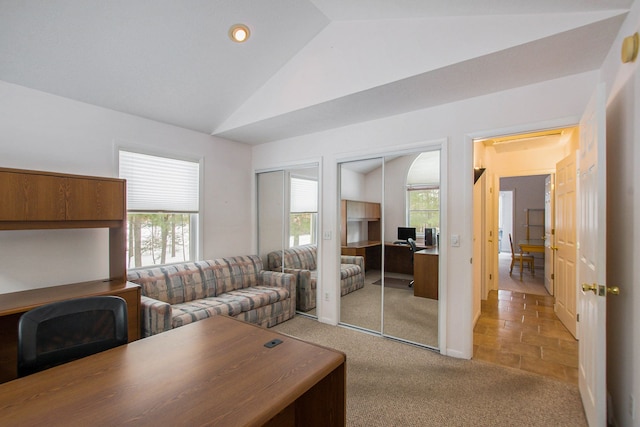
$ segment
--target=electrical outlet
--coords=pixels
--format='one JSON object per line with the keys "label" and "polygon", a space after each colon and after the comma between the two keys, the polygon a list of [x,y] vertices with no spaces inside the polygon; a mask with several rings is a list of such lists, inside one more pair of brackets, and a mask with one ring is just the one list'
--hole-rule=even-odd
{"label": "electrical outlet", "polygon": [[329,301],[330,297],[330,296],[329,292],[325,292],[324,295],[324,299],[325,301]]}
{"label": "electrical outlet", "polygon": [[629,397],[629,406],[628,411],[629,409],[629,414],[632,420],[635,419],[635,401],[634,396],[630,394]]}

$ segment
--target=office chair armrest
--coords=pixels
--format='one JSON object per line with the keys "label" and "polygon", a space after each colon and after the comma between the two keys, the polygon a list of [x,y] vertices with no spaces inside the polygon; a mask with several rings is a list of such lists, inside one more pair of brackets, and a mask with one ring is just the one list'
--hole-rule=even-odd
{"label": "office chair armrest", "polygon": [[171,305],[165,302],[144,296],[141,296],[142,326],[142,336],[146,337],[160,333],[172,329],[172,312]]}

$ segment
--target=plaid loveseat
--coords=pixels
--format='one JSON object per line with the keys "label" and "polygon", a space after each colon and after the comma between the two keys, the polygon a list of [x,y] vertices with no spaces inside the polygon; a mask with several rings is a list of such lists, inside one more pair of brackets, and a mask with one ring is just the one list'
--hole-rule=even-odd
{"label": "plaid loveseat", "polygon": [[262,260],[257,256],[252,255],[216,259],[127,271],[127,280],[141,285],[142,336],[146,337],[215,315],[226,315],[266,327],[270,327],[293,317],[295,313],[296,288],[294,275],[263,270]]}
{"label": "plaid loveseat", "polygon": [[[317,245],[302,245],[279,251],[268,252],[267,259],[268,268],[273,271],[282,271],[296,275],[296,309],[305,312],[316,308],[317,270]],[[341,256],[340,277],[341,296],[364,287],[364,258],[360,256]]]}

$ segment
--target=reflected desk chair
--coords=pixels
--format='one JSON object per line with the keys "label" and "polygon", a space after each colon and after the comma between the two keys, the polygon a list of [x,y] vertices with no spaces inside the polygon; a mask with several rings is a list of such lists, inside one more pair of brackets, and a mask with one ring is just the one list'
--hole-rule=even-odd
{"label": "reflected desk chair", "polygon": [[56,302],[39,307],[22,314],[18,324],[18,376],[21,377],[124,344],[128,342],[127,315],[127,305],[124,299],[116,296],[97,296]]}
{"label": "reflected desk chair", "polygon": [[[414,260],[414,255],[417,250],[417,247],[414,239],[410,238],[408,238],[407,241],[410,247],[411,253],[411,259],[412,265]],[[414,280],[411,280],[408,286],[411,287],[413,286],[414,282]]]}

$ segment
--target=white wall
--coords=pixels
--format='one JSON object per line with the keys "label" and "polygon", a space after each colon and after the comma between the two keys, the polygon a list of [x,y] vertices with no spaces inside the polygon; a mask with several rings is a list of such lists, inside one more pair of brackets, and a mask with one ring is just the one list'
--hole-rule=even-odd
{"label": "white wall", "polygon": [[[154,153],[185,156],[196,159],[203,159],[203,223],[202,232],[204,245],[203,258],[250,253],[253,249],[251,243],[251,150],[248,146],[63,98],[0,81],[0,167],[40,170],[95,176],[117,177],[118,173],[116,152],[118,146],[150,150]],[[52,230],[48,231],[0,231],[0,293],[108,277],[108,238],[106,230]]]}
{"label": "white wall", "polygon": [[[335,236],[339,228],[338,186],[336,182],[338,162],[359,156],[368,157],[404,149],[428,147],[431,141],[446,141],[447,147],[445,161],[448,186],[447,208],[450,215],[445,219],[448,235],[441,235],[441,242],[449,242],[449,234],[460,235],[460,247],[446,248],[443,255],[445,283],[446,306],[441,309],[444,316],[445,337],[441,337],[441,352],[459,357],[470,358],[472,354],[472,274],[469,260],[472,255],[472,137],[499,134],[498,130],[515,129],[522,131],[546,127],[550,124],[565,125],[576,123],[597,83],[598,73],[590,72],[432,108],[257,146],[253,148],[254,170],[299,161],[315,156],[323,158],[323,195],[322,228]],[[338,323],[339,303],[336,297],[339,239],[324,242],[320,255],[324,260],[322,267],[324,278],[336,278],[334,282],[323,280],[322,286],[332,286],[329,301],[323,301],[318,310],[320,320],[329,323]]]}
{"label": "white wall", "polygon": [[[640,192],[637,187],[640,180],[640,70],[640,59],[628,64],[622,64],[620,60],[620,49],[622,38],[640,30],[640,2],[636,1],[605,61],[602,75],[609,92],[607,111],[607,165],[607,221],[607,286],[619,286],[620,296],[607,296],[607,386],[611,399],[611,405],[609,415],[613,417],[615,426],[640,426],[640,332],[640,286],[638,280],[640,276]],[[635,402],[635,419],[631,414],[632,395]]]}

